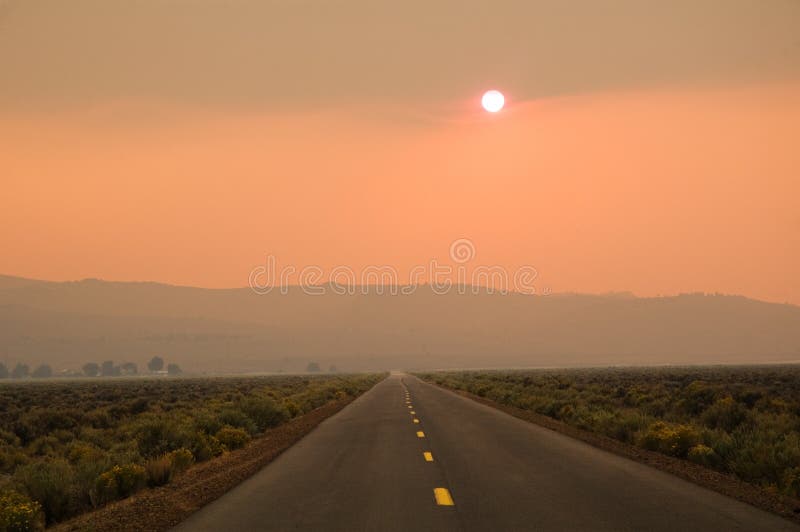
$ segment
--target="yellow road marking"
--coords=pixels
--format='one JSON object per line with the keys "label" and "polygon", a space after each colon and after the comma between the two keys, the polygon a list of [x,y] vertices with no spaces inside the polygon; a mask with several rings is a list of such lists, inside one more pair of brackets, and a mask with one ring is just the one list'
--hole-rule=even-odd
{"label": "yellow road marking", "polygon": [[425,461],[430,462],[434,462],[433,457],[431,452],[423,452],[424,457]]}
{"label": "yellow road marking", "polygon": [[424,432],[423,431],[419,431],[416,433],[418,438],[424,438],[425,436]]}
{"label": "yellow road marking", "polygon": [[450,506],[454,506],[454,502],[449,492],[446,488],[434,488],[434,494],[436,501],[437,505]]}
{"label": "yellow road marking", "polygon": [[413,423],[418,424],[419,422],[419,420],[415,418],[414,420],[413,418]]}

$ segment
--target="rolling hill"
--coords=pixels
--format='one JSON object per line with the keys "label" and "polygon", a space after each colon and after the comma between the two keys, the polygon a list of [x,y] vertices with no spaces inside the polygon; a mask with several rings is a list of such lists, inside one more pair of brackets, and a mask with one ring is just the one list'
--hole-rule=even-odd
{"label": "rolling hill", "polygon": [[410,295],[380,295],[373,289],[357,295],[308,295],[296,286],[283,295],[276,291],[260,296],[247,289],[208,289],[149,283],[127,283],[86,280],[74,282],[51,282],[0,276],[0,360],[9,365],[21,361],[33,365],[45,362],[57,369],[76,369],[89,360],[133,361],[142,364],[153,355],[163,356],[194,372],[302,371],[309,360],[347,370],[406,368],[566,366],[624,364],[686,364],[791,362],[800,360],[800,306],[760,302],[740,296],[690,294],[671,297],[639,298],[624,294],[596,295],[567,294],[544,296],[479,293],[436,295],[423,285]]}

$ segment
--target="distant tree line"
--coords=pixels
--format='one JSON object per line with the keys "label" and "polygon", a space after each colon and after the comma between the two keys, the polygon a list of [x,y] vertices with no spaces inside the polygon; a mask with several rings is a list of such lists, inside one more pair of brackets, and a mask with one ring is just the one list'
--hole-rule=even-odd
{"label": "distant tree line", "polygon": [[[99,364],[92,362],[87,363],[82,367],[83,375],[90,377],[106,377],[129,376],[138,375],[138,367],[135,363],[127,362],[116,366],[112,360],[107,360]],[[163,358],[155,355],[147,364],[147,368],[150,373],[158,373],[163,371],[165,363]],[[177,364],[171,363],[166,365],[166,373],[174,376],[182,373],[181,369]]]}
{"label": "distant tree line", "polygon": [[[312,361],[313,362],[309,362],[306,368],[306,372],[311,373],[317,373],[322,371],[320,364]],[[331,373],[338,373],[338,368],[334,365],[330,365],[328,371]]]}
{"label": "distant tree line", "polygon": [[19,363],[10,371],[5,364],[0,363],[0,379],[5,379],[9,378],[18,379],[22,379],[31,377],[36,378],[45,378],[53,376],[53,371],[50,365],[44,364],[41,365],[31,372],[30,368],[27,364]]}
{"label": "distant tree line", "polygon": [[[139,374],[137,364],[130,362],[116,364],[111,360],[106,360],[99,364],[95,362],[88,362],[81,367],[82,375],[89,377],[109,377],[134,376]],[[27,364],[19,363],[11,370],[4,364],[0,362],[0,379],[48,378],[53,376],[53,371],[51,366],[47,364],[42,364],[32,371]],[[150,373],[158,373],[164,370],[165,363],[163,358],[155,356],[147,363],[147,368]],[[182,371],[178,364],[171,363],[166,365],[166,374],[173,376],[180,375]]]}

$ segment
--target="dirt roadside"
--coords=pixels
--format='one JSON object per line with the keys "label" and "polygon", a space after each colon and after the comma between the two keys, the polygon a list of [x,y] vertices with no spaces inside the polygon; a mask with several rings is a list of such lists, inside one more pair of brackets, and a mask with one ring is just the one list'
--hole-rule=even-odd
{"label": "dirt roadside", "polygon": [[611,438],[581,429],[537,413],[506,405],[463,391],[440,386],[432,382],[423,381],[435,386],[504,412],[518,418],[582,441],[591,445],[624,457],[637,461],[679,477],[701,486],[746,503],[763,510],[777,514],[795,523],[800,524],[800,500],[774,493],[740,480],[732,476],[711,470],[694,463],[636,447]]}
{"label": "dirt roadside", "polygon": [[60,532],[73,531],[164,531],[179,523],[195,511],[216,499],[258,471],[307,434],[323,421],[348,405],[354,398],[332,402],[268,431],[262,436],[254,440],[244,448],[196,465],[163,487],[144,490],[129,498],[121,500],[47,529]]}

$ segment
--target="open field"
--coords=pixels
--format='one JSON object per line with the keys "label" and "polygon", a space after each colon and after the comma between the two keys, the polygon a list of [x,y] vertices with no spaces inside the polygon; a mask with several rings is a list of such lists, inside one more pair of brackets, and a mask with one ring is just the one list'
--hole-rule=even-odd
{"label": "open field", "polygon": [[331,402],[358,396],[380,380],[380,375],[346,375],[342,376],[301,376],[174,379],[139,379],[108,381],[52,381],[0,384],[0,529],[18,530],[35,529],[44,522],[52,524],[114,501],[125,498],[146,487],[162,486],[197,462],[205,461],[246,445],[251,438]]}
{"label": "open field", "polygon": [[605,368],[557,370],[477,371],[425,373],[419,377],[454,390],[462,390],[498,403],[541,414],[573,426],[636,446],[693,462],[733,476],[774,493],[796,498],[800,495],[800,366]]}

